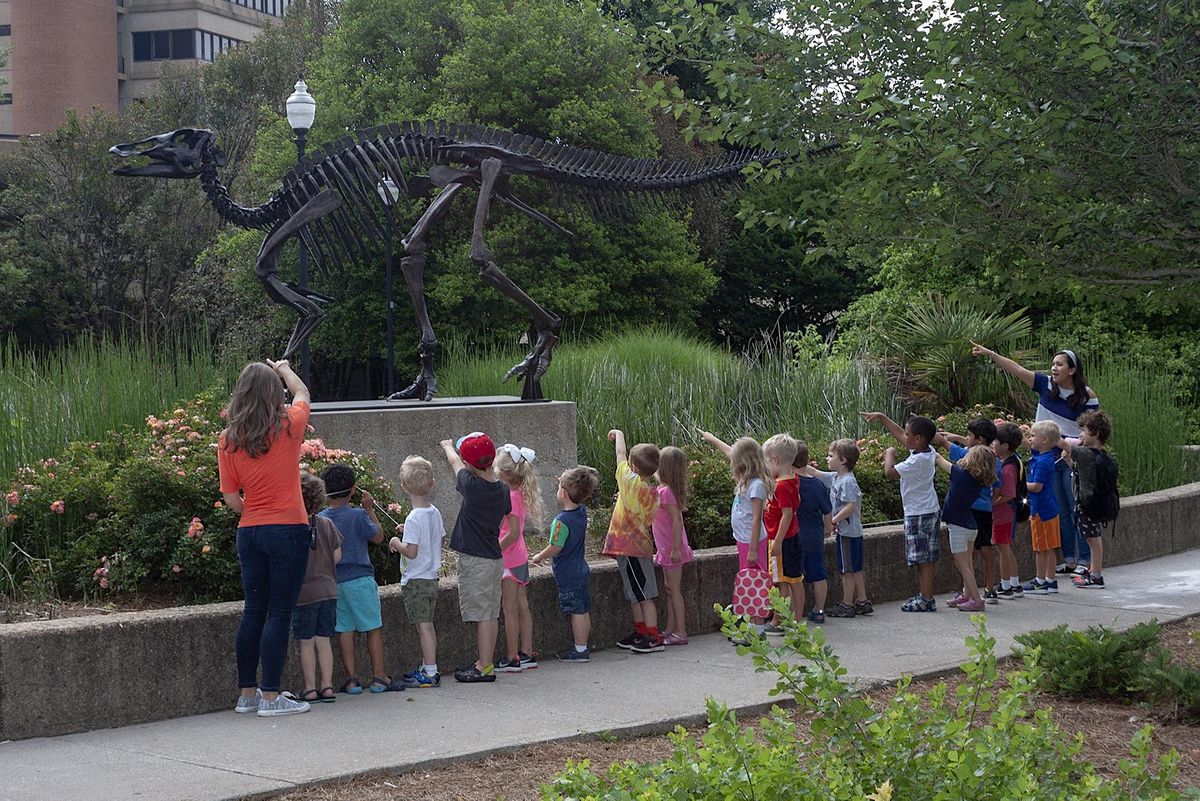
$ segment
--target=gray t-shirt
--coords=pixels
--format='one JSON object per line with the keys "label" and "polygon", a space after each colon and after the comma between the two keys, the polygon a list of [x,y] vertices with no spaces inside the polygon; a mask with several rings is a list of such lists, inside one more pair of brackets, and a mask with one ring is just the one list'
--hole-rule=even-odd
{"label": "gray t-shirt", "polygon": [[488,481],[463,468],[457,474],[456,488],[462,497],[460,509],[450,540],[450,547],[457,552],[487,559],[502,559],[502,553],[499,543],[499,531],[502,519],[512,511],[508,486],[500,481]]}
{"label": "gray t-shirt", "polygon": [[834,517],[849,503],[856,504],[854,511],[851,515],[837,523],[838,534],[843,537],[854,538],[863,536],[861,516],[862,493],[856,478],[852,472],[843,475],[833,472],[817,471],[819,479],[830,489],[830,498]]}

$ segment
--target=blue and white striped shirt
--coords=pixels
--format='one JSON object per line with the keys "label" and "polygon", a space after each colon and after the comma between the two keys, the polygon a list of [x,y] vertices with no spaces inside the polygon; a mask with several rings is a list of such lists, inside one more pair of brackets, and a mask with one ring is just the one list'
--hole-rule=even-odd
{"label": "blue and white striped shirt", "polygon": [[1047,374],[1035,371],[1034,376],[1033,389],[1039,398],[1035,416],[1036,421],[1050,420],[1058,425],[1064,437],[1081,437],[1081,430],[1076,419],[1086,411],[1100,409],[1099,398],[1089,398],[1084,404],[1074,409],[1066,401],[1074,391],[1058,388]]}

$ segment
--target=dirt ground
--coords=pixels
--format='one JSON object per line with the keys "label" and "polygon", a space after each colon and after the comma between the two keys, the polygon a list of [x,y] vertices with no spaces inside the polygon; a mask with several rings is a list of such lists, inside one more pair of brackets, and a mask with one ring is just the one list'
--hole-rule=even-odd
{"label": "dirt ground", "polygon": [[[279,797],[283,801],[481,801],[532,799],[539,798],[539,787],[564,769],[566,761],[588,759],[599,772],[612,763],[627,760],[646,762],[664,758],[671,753],[671,743],[664,735],[615,741],[589,740],[539,745],[470,762],[457,762],[428,770],[330,783],[305,789]],[[1168,721],[1162,713],[1144,705],[1046,696],[1037,705],[1050,709],[1057,724],[1065,732],[1082,732],[1085,739],[1084,757],[1104,774],[1115,775],[1119,760],[1126,756],[1132,735],[1148,722],[1154,725],[1153,752],[1157,759],[1174,746],[1181,756],[1179,782],[1181,787],[1200,786],[1200,727]],[[1200,631],[1200,617],[1164,626],[1162,644],[1173,651],[1177,660],[1200,666],[1200,646],[1191,639],[1192,632]],[[874,701],[882,702],[891,694],[890,688],[869,694]],[[914,682],[914,688],[931,687],[937,680]],[[690,731],[699,736],[703,729],[697,728]],[[959,679],[951,678],[945,680],[952,685]],[[745,719],[753,726],[757,718]]]}

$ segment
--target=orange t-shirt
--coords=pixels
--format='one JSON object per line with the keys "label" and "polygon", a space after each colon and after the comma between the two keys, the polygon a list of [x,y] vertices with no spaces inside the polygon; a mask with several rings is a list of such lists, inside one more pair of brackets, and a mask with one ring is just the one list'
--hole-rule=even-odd
{"label": "orange t-shirt", "polygon": [[310,521],[301,496],[299,461],[301,446],[310,414],[310,405],[305,402],[297,402],[288,407],[286,424],[270,443],[267,452],[253,459],[244,450],[230,451],[226,449],[224,432],[220,437],[218,449],[218,461],[221,493],[244,492],[244,508],[238,526],[306,524]]}

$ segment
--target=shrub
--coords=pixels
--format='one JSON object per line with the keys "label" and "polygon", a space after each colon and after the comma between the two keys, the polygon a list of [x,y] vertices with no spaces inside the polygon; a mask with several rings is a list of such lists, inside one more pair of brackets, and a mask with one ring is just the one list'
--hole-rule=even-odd
{"label": "shrub", "polygon": [[1106,626],[1093,626],[1084,631],[1069,630],[1065,624],[1055,628],[1016,635],[1015,640],[1026,649],[1037,652],[1041,667],[1040,682],[1043,689],[1066,694],[1123,698],[1131,697],[1145,686],[1145,677],[1149,662],[1159,651],[1158,643],[1161,627],[1156,621],[1137,624],[1122,632]]}
{"label": "shrub", "polygon": [[775,610],[786,620],[781,648],[752,635],[746,623],[737,624],[728,609],[720,609],[726,635],[747,638],[753,644],[737,649],[752,656],[756,669],[778,675],[772,694],[791,696],[810,725],[812,744],[799,741],[793,715],[775,706],[757,731],[739,725],[733,712],[712,699],[708,705],[709,726],[698,743],[680,727],[671,736],[675,752],[664,761],[616,764],[601,776],[586,763],[570,764],[566,772],[541,788],[546,799],[699,799],[764,798],[911,799],[1021,798],[1030,801],[1071,798],[1173,801],[1182,797],[1172,787],[1179,756],[1173,751],[1156,766],[1150,764],[1151,727],[1144,727],[1134,736],[1117,778],[1106,779],[1079,757],[1082,739],[1065,737],[1046,710],[1036,710],[1033,703],[1042,670],[1037,650],[1029,652],[1022,667],[999,680],[993,640],[987,633],[982,615],[973,617],[978,632],[967,639],[971,658],[962,668],[967,677],[952,695],[944,683],[917,693],[905,679],[880,710],[873,709],[845,680],[846,671],[825,641],[823,631],[792,620],[788,606],[775,598]]}
{"label": "shrub", "polygon": [[[20,577],[28,574],[37,560],[46,560],[59,593],[91,595],[137,592],[155,587],[169,590],[182,601],[228,600],[241,596],[236,546],[237,515],[224,505],[219,488],[216,449],[223,423],[215,392],[206,392],[159,417],[151,414],[142,429],[111,432],[97,442],[71,444],[60,457],[17,469],[17,480],[5,494],[4,544],[12,546],[3,567],[9,579],[5,592],[16,595]],[[390,487],[374,478],[374,457],[326,448],[320,439],[310,439],[303,443],[300,466],[317,472],[336,460],[349,464],[384,507],[391,499]],[[382,549],[374,549],[378,576],[395,579],[396,567]]]}

